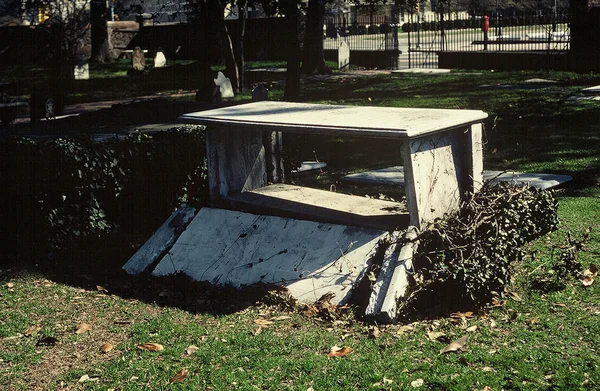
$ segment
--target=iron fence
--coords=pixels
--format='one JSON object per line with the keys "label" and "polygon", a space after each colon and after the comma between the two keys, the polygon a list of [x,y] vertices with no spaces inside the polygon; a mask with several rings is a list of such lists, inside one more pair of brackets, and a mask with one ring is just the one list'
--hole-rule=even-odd
{"label": "iron fence", "polygon": [[508,52],[544,52],[552,54],[568,51],[570,47],[569,14],[565,12],[547,13],[538,12],[530,15],[516,14],[504,14],[497,12],[489,16],[489,30],[484,33],[483,24],[483,16],[474,16],[468,19],[455,18],[451,15],[438,14],[422,15],[415,14],[409,15],[408,22],[404,24],[401,29],[407,33],[407,47],[409,67],[437,67],[437,53],[446,51],[463,52],[485,51]]}
{"label": "iron fence", "polygon": [[371,16],[358,16],[351,20],[343,16],[327,16],[324,28],[324,50],[333,52],[337,50],[342,42],[346,42],[350,50],[350,62],[354,65],[364,66],[370,68],[378,68],[397,69],[400,53],[400,28],[397,16],[388,16],[375,15]]}

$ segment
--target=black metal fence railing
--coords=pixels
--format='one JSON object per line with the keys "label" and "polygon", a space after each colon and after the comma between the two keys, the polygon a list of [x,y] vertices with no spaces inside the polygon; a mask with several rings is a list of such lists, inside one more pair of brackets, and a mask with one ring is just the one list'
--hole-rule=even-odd
{"label": "black metal fence railing", "polygon": [[400,30],[397,17],[376,15],[372,16],[360,16],[350,20],[344,17],[331,16],[327,18],[324,28],[324,50],[336,52],[342,42],[346,42],[350,50],[350,62],[354,65],[377,68],[397,69],[400,52]]}
{"label": "black metal fence railing", "polygon": [[483,51],[496,51],[545,52],[552,54],[568,51],[570,47],[569,15],[565,12],[534,13],[529,15],[517,14],[503,14],[499,12],[488,16],[488,31],[484,32],[484,17],[480,16],[467,19],[461,19],[445,14],[418,15],[414,14],[408,16],[408,21],[402,25],[402,30],[407,33],[409,63],[409,67],[437,67],[437,53],[448,51],[460,52]]}
{"label": "black metal fence railing", "polygon": [[[544,14],[505,16],[500,14],[490,16],[486,43],[486,35],[482,28],[482,16],[466,20],[454,19],[447,15],[439,14],[419,18],[415,15],[411,16],[412,22],[403,23],[402,30],[410,32],[414,49],[424,45],[428,49],[442,51],[515,50],[519,51],[556,50],[564,51],[569,49],[570,40],[568,23],[569,19],[566,12],[554,15],[542,15]],[[487,42],[487,48],[483,47]]]}

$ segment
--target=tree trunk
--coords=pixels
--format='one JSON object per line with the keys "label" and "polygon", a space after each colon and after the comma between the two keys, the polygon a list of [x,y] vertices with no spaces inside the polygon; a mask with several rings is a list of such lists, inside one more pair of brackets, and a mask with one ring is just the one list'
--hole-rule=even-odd
{"label": "tree trunk", "polygon": [[287,37],[288,41],[287,64],[286,82],[284,94],[284,99],[293,100],[299,97],[300,91],[300,59],[299,50],[298,27],[298,8],[296,0],[287,0],[285,16],[286,15],[288,31]]}
{"label": "tree trunk", "polygon": [[200,49],[199,51],[198,72],[200,76],[196,100],[200,101],[211,102],[215,101],[215,85],[213,79],[214,75],[210,67],[214,61],[216,56],[215,49],[215,42],[218,42],[218,36],[213,27],[213,17],[216,12],[211,12],[209,5],[203,1],[198,1],[197,18],[198,27],[201,31],[200,38],[198,44]]}
{"label": "tree trunk", "polygon": [[235,55],[233,43],[228,31],[228,30],[223,17],[222,22],[221,30],[223,47],[225,48],[223,55],[225,62],[227,76],[229,77],[234,91],[236,93],[240,91],[239,78],[239,70]]}
{"label": "tree trunk", "polygon": [[325,65],[323,43],[323,29],[325,13],[325,0],[309,0],[308,4],[306,20],[306,29],[304,50],[303,73],[309,74],[320,73],[324,73],[325,69]]}
{"label": "tree trunk", "polygon": [[238,4],[240,23],[240,29],[238,51],[238,66],[240,71],[239,74],[239,82],[240,90],[244,88],[245,76],[245,67],[244,46],[245,34],[247,15],[247,0],[239,0]]}
{"label": "tree trunk", "polygon": [[105,0],[92,0],[90,4],[91,37],[91,54],[90,61],[95,62],[103,62],[110,59],[108,40],[107,21],[107,13],[108,11]]}

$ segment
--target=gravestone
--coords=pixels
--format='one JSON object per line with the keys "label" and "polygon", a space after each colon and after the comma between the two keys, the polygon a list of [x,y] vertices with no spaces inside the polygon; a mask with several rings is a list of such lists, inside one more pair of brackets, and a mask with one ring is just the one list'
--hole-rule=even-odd
{"label": "gravestone", "polygon": [[74,76],[75,80],[89,80],[90,76],[89,75],[89,64],[87,63],[82,63],[84,64],[77,65],[75,66],[74,71]]}
{"label": "gravestone", "polygon": [[252,101],[256,102],[257,101],[263,101],[268,100],[268,89],[262,84],[258,84],[252,91]]}
{"label": "gravestone", "polygon": [[160,49],[159,52],[158,50],[154,59],[154,67],[156,68],[160,68],[166,66],[166,58],[164,54]]}
{"label": "gravestone", "polygon": [[137,71],[142,72],[145,68],[145,57],[143,52],[139,46],[136,46],[133,51],[132,56],[132,70]]}
{"label": "gravestone", "polygon": [[338,69],[341,70],[345,70],[348,68],[350,61],[350,51],[348,43],[346,41],[342,41],[338,49]]}
{"label": "gravestone", "polygon": [[219,71],[216,79],[214,79],[215,85],[219,87],[220,92],[222,98],[229,98],[234,97],[234,94],[231,82],[229,78],[225,77],[223,73]]}

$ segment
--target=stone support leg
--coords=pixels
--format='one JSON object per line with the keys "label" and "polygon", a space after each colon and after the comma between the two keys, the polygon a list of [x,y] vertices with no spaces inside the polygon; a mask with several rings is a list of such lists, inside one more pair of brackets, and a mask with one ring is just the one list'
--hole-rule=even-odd
{"label": "stone support leg", "polygon": [[214,206],[219,204],[219,200],[230,195],[261,188],[269,183],[278,183],[283,182],[283,170],[281,136],[280,132],[259,131],[248,129],[240,130],[208,129],[206,134],[207,156],[207,164],[211,204]]}
{"label": "stone support leg", "polygon": [[405,172],[405,187],[409,212],[411,217],[410,224],[422,228],[445,214],[457,211],[461,201],[467,198],[468,194],[479,189],[483,180],[482,174],[483,170],[481,136],[481,125],[477,124],[466,128],[458,128],[446,132],[408,140],[404,143],[402,152]]}

